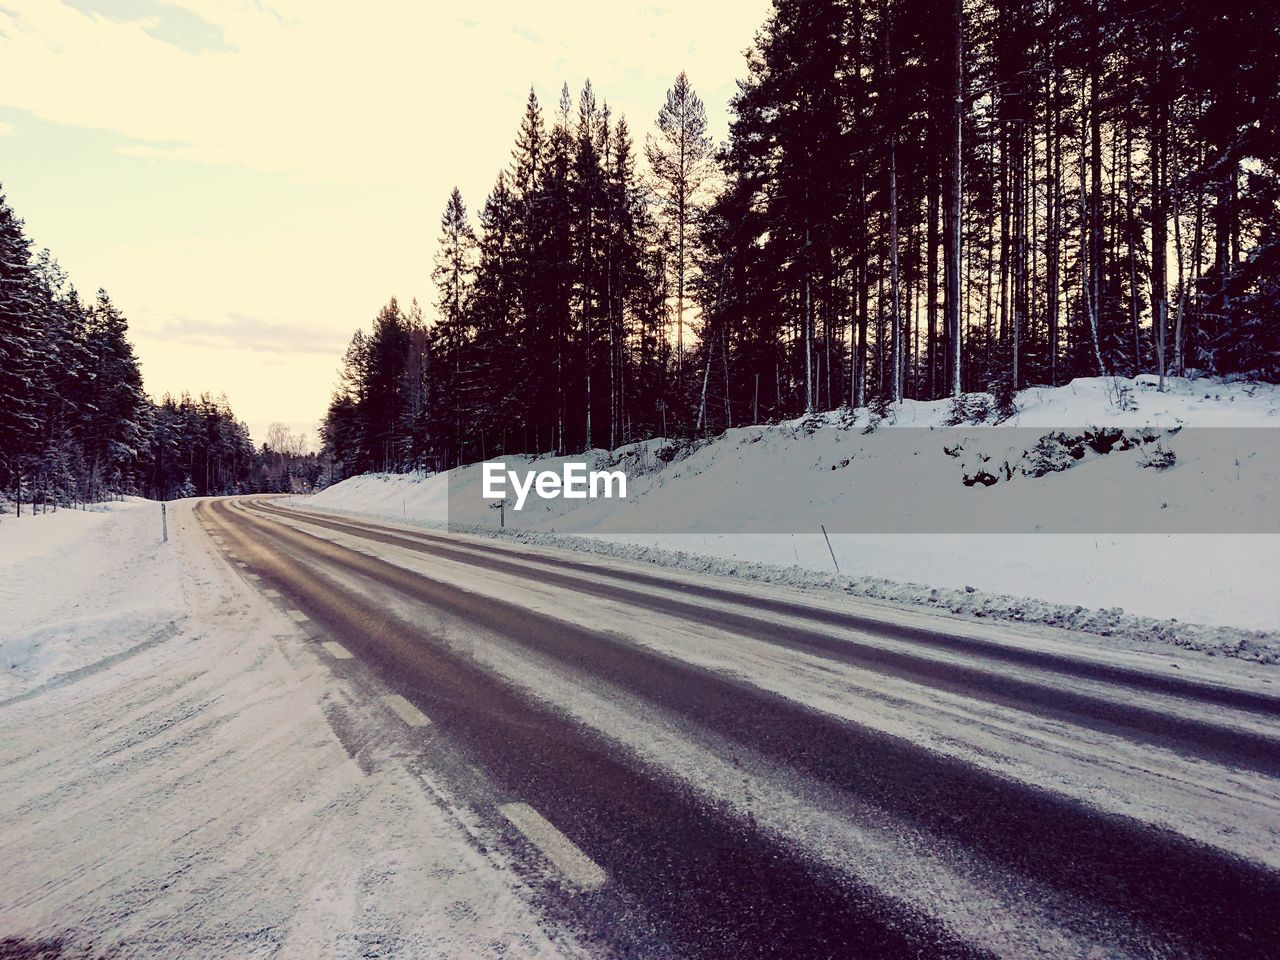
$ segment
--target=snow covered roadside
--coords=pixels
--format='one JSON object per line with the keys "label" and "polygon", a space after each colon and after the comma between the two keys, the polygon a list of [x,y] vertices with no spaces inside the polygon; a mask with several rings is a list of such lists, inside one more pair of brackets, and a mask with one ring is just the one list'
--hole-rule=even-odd
{"label": "snow covered roadside", "polygon": [[[163,561],[160,549],[161,523],[158,504],[132,497],[124,501],[97,505],[88,512],[62,509],[55,513],[0,517],[0,699],[23,693],[57,676],[111,656],[144,640],[172,634],[182,613],[178,566]],[[147,589],[135,589],[143,581]]]}
{"label": "snow covered roadside", "polygon": [[60,945],[64,954],[165,957],[353,957],[370,955],[554,957],[574,952],[547,932],[497,853],[481,854],[469,840],[465,813],[451,808],[407,769],[394,740],[353,760],[325,717],[348,693],[291,623],[217,557],[185,504],[170,504],[170,543],[160,544],[158,505],[135,500],[104,511],[6,520],[0,527],[0,824],[0,939]]}
{"label": "snow covered roadside", "polygon": [[[608,523],[577,522],[558,504],[525,517],[507,511],[507,529],[498,532],[496,511],[476,510],[460,525],[447,475],[354,477],[305,501],[307,507],[438,526],[448,519],[456,529],[699,571],[826,590],[898,604],[921,605],[967,617],[1037,623],[1272,662],[1280,660],[1280,536],[1272,534],[1156,533],[831,533],[830,547],[817,526],[822,516],[861,494],[851,480],[833,493],[831,465],[856,454],[860,428],[872,414],[856,410],[852,431],[830,415],[813,424],[788,424],[731,431],[665,466],[650,455],[656,440],[617,452],[651,462],[627,505],[633,514],[688,516],[688,533],[662,532],[608,532]],[[1148,427],[1280,428],[1280,389],[1264,384],[1172,380],[1161,394],[1149,376],[1131,381],[1085,379],[1054,390],[1035,388],[1019,394],[1020,413],[1007,426],[1050,429],[1067,424],[1103,424],[1129,429]],[[1044,480],[1020,479],[1019,484],[1056,483],[1076,499],[1106,501],[1116,474],[1153,475],[1115,454]],[[731,532],[713,491],[750,482],[750,502],[764,522],[793,521],[795,533]],[[905,402],[880,427],[912,427],[923,439],[950,416],[949,401]],[[1201,482],[1189,462],[1168,472],[1164,481],[1197,492]],[[554,470],[558,460],[544,457],[537,464]],[[1004,485],[991,488],[990,496],[1004,496]],[[600,453],[601,463],[622,458]]]}

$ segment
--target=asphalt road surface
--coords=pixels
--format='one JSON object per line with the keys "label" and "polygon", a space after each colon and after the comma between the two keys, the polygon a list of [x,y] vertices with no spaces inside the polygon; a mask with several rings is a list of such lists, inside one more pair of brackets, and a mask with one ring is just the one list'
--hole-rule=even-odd
{"label": "asphalt road surface", "polygon": [[[1146,957],[1280,957],[1280,723],[1280,693],[1147,665],[1138,657],[1078,657],[1041,642],[1022,645],[984,637],[942,618],[886,619],[836,601],[515,545],[295,509],[269,497],[201,501],[195,514],[227,559],[296,621],[331,667],[383,711],[423,779],[446,785],[513,859],[547,915],[602,956],[747,958]],[[382,733],[335,710],[330,723],[357,761]]]}

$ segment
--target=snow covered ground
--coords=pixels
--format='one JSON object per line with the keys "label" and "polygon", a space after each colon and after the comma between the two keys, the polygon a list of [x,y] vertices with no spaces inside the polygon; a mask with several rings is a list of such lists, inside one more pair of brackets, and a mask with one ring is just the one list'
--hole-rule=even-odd
{"label": "snow covered ground", "polygon": [[[62,509],[55,513],[0,517],[0,693],[0,699],[23,693],[53,678],[111,656],[147,638],[171,633],[182,612],[177,568],[160,560],[161,519],[158,505],[136,499],[97,505],[87,512]],[[146,591],[129,592],[144,574],[149,584]]]}
{"label": "snow covered ground", "polygon": [[[1068,470],[970,489],[959,478],[980,461],[943,455],[937,433],[951,418],[950,401],[904,402],[864,435],[873,413],[831,414],[774,426],[736,429],[709,443],[675,451],[662,439],[593,455],[599,464],[622,465],[632,477],[627,502],[559,501],[505,514],[507,536],[720,573],[827,588],[898,602],[921,603],[968,615],[1034,621],[1110,634],[1123,634],[1263,659],[1274,657],[1280,620],[1280,442],[1280,390],[1268,384],[1171,379],[1162,394],[1151,376],[1130,381],[1096,378],[1021,392],[1018,415],[995,427],[989,419],[963,428],[995,451],[1017,427],[1019,439],[1065,428],[1178,429],[1158,441],[1180,455],[1168,470],[1143,469],[1153,445],[1085,456]],[[432,525],[450,522],[456,527],[497,533],[498,513],[465,492],[479,487],[477,466],[442,475],[353,477],[305,501],[307,506]],[[1124,532],[1134,517],[1121,516],[1118,531],[1100,521],[1068,533],[1118,501],[1122,491],[1151,518],[1173,516],[1175,530],[1196,530],[1201,517],[1228,518],[1227,532]],[[1021,506],[1032,517],[1043,502],[1067,511],[1052,533],[971,532]],[[875,446],[895,434],[894,464],[909,459],[915,444],[922,459],[908,482],[886,470]],[[941,505],[970,525],[911,527],[901,518]],[[893,509],[901,510],[887,531],[831,532],[830,549],[818,525],[838,530]],[[534,466],[556,470],[566,458],[540,458]]]}
{"label": "snow covered ground", "polygon": [[[405,723],[388,724],[384,698],[324,660],[255,572],[238,573],[194,520],[190,503],[170,504],[170,543],[159,542],[159,505],[136,499],[103,511],[0,520],[0,901],[0,933],[65,957],[555,957],[590,952],[539,912],[509,849],[431,762],[448,753],[448,740],[414,740],[412,704],[393,707]],[[251,570],[270,561],[297,573],[314,596],[359,596],[397,629],[421,629],[513,687],[615,743],[646,769],[689,785],[699,796],[894,898],[942,917],[969,942],[997,944],[1013,957],[1092,920],[1088,910],[1067,917],[1047,884],[1009,883],[1000,870],[920,834],[907,814],[870,810],[849,821],[845,805],[811,790],[764,748],[741,750],[718,728],[692,728],[649,690],[615,681],[526,639],[531,618],[552,619],[546,637],[577,631],[598,654],[600,624],[618,623],[617,653],[631,644],[883,736],[1149,824],[1272,868],[1280,861],[1274,833],[1274,778],[1093,727],[1064,727],[1062,719],[806,652],[642,601],[679,596],[699,578],[674,572],[666,585],[638,585],[634,604],[552,583],[535,568],[490,570],[287,515],[261,527],[281,500],[215,505],[254,523],[222,526],[218,544]],[[1179,653],[1152,659],[1140,646],[1042,630],[963,624],[955,632],[1115,666],[1168,670],[1265,693],[1271,667]],[[1265,716],[1077,678],[1076,692],[1106,693],[1116,703],[1269,737]],[[362,555],[436,585],[437,601],[424,600],[391,576],[372,581],[349,566]],[[503,604],[522,612],[513,628],[453,621]],[[911,642],[840,628],[831,636],[906,652]],[[799,631],[814,626],[796,612],[755,611],[752,618]],[[1001,677],[1050,684],[1032,668],[998,664]],[[491,602],[438,611],[439,598],[468,594]],[[462,536],[450,550],[484,554],[488,542]],[[591,548],[619,552],[636,549],[596,537]],[[965,664],[970,654],[942,653],[939,661]],[[861,601],[826,598],[827,605],[860,608]],[[703,607],[734,610],[729,600],[712,598]],[[776,587],[756,585],[745,590],[776,598]],[[935,619],[896,611],[902,624]],[[534,541],[556,535],[516,531]]]}
{"label": "snow covered ground", "polygon": [[292,623],[218,557],[184,503],[170,504],[170,543],[161,544],[159,505],[134,499],[102,511],[0,519],[0,892],[1,937],[61,946],[72,957],[92,943],[94,955],[199,958],[413,956],[467,957],[575,955],[576,948],[548,930],[494,844],[480,854],[465,815],[403,763],[395,738],[354,760],[327,719],[336,705],[357,715],[362,706],[303,640]]}

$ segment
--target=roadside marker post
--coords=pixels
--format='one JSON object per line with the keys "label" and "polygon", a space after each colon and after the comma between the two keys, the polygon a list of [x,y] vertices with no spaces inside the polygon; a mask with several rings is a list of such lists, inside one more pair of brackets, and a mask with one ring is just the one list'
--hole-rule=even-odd
{"label": "roadside marker post", "polygon": [[168,539],[167,534],[167,504],[163,502],[161,503],[162,513],[162,542],[167,542]]}

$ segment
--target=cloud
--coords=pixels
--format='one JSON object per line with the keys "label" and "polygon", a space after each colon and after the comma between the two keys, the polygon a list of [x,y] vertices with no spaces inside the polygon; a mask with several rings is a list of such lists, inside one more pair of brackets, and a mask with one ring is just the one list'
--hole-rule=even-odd
{"label": "cloud", "polygon": [[329,358],[339,358],[346,343],[331,332],[316,329],[315,325],[274,321],[232,312],[220,319],[211,321],[189,316],[171,314],[150,322],[147,333],[150,338],[174,344],[215,349],[245,350],[268,355],[290,355],[317,354]]}
{"label": "cloud", "polygon": [[134,143],[118,147],[116,151],[119,155],[151,160],[199,160],[190,145],[164,145],[148,143]]}
{"label": "cloud", "polygon": [[[80,0],[5,0],[0,9],[0,103],[60,124],[110,130],[138,142],[188,145],[167,155],[339,182],[391,181],[420,185],[455,179],[457,169],[482,170],[486,186],[505,158],[531,81],[550,103],[565,80],[575,92],[587,77],[637,131],[647,129],[673,76],[685,68],[711,105],[710,86],[722,87],[743,71],[741,53],[767,10],[767,0],[728,4],[682,4],[657,17],[654,5],[611,5],[606,16],[595,2],[570,0],[538,6],[537,33],[529,28],[525,0],[497,0],[469,9],[465,21],[440,15],[439,4],[371,0],[354,13],[350,3],[326,0]],[[83,77],[83,82],[30,83],[30,77]]]}
{"label": "cloud", "polygon": [[235,47],[229,43],[220,28],[189,9],[159,0],[63,0],[67,5],[86,14],[96,15],[118,23],[137,24],[152,37],[192,54],[233,51]]}

